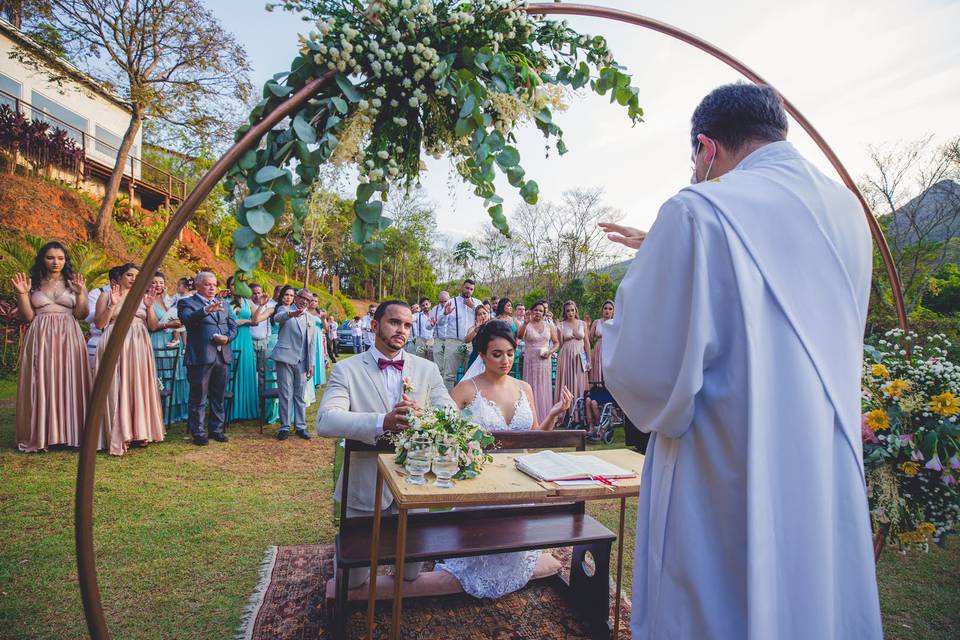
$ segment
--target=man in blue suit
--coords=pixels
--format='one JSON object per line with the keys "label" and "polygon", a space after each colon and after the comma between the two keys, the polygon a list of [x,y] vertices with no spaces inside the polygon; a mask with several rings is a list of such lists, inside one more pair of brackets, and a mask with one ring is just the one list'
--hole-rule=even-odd
{"label": "man in blue suit", "polygon": [[199,272],[195,279],[196,295],[178,301],[178,316],[185,328],[187,341],[184,362],[190,387],[188,409],[188,425],[194,444],[202,446],[208,443],[205,427],[205,411],[209,402],[211,416],[209,425],[210,437],[222,443],[228,440],[224,431],[225,419],[224,401],[232,358],[230,343],[237,335],[236,323],[232,313],[217,296],[217,277],[211,272]]}

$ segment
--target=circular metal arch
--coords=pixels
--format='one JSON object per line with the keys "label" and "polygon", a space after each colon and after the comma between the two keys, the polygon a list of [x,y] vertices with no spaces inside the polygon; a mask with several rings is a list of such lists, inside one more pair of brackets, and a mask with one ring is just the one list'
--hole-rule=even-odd
{"label": "circular metal arch", "polygon": [[[89,634],[95,640],[108,640],[110,636],[104,614],[97,578],[93,531],[93,494],[98,436],[107,405],[112,373],[116,365],[137,306],[125,303],[117,317],[102,356],[87,408],[80,450],[75,495],[75,532],[78,578]],[[196,209],[225,174],[247,150],[255,148],[263,136],[286,117],[292,115],[331,81],[333,74],[329,73],[310,82],[255,125],[211,167],[173,215],[146,257],[141,270],[142,274],[155,272],[180,232],[192,217]],[[702,50],[736,70],[755,83],[769,84],[758,74],[734,57],[700,38],[668,24],[634,13],[596,6],[576,4],[534,3],[526,6],[527,13],[538,15],[574,15],[603,18],[631,24],[667,35]],[[864,210],[873,238],[882,257],[891,286],[900,326],[907,330],[907,320],[899,278],[885,238],[864,197],[834,152],[811,124],[785,97],[785,108],[822,150],[849,189],[856,195]],[[140,300],[152,280],[138,277],[126,300]]]}

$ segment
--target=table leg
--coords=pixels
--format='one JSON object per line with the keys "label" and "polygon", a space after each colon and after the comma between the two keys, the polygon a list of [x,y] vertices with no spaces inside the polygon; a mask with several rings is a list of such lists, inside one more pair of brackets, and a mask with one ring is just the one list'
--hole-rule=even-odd
{"label": "table leg", "polygon": [[407,508],[399,507],[395,559],[394,591],[391,634],[391,640],[399,640],[400,636],[401,610],[402,606],[402,590],[404,579],[404,571],[407,525]]}
{"label": "table leg", "polygon": [[368,582],[367,636],[367,640],[373,640],[376,597],[377,572],[381,525],[381,504],[383,488],[383,477],[378,468],[375,495],[371,549],[370,556],[370,574]]}
{"label": "table leg", "polygon": [[624,535],[625,513],[625,504],[626,498],[620,498],[620,510],[618,540],[617,569],[616,592],[614,606],[614,616],[613,639],[619,640],[620,634],[620,608],[623,562]]}

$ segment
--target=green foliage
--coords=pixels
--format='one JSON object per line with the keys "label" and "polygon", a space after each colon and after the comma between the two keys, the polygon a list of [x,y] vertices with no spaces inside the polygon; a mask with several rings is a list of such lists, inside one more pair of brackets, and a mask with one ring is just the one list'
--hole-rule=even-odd
{"label": "green foliage", "polygon": [[925,307],[942,315],[956,315],[960,309],[960,269],[956,263],[952,263],[945,266],[942,271],[930,279],[923,303]]}
{"label": "green foliage", "polygon": [[291,118],[289,126],[272,129],[258,150],[246,153],[228,174],[227,190],[241,189],[248,195],[236,214],[245,240],[257,236],[248,246],[237,250],[238,267],[251,270],[264,239],[284,211],[283,200],[293,202],[293,241],[299,242],[311,187],[326,161],[356,161],[360,175],[351,229],[353,241],[364,246],[360,254],[369,262],[379,262],[387,249],[377,234],[391,224],[382,207],[392,186],[417,183],[421,169],[421,149],[438,158],[443,152],[454,158],[460,175],[484,201],[494,226],[506,235],[509,231],[495,183],[497,168],[529,205],[538,202],[539,186],[525,175],[513,130],[521,121],[530,120],[564,154],[563,132],[553,120],[552,108],[559,102],[558,87],[589,88],[623,106],[634,123],[642,121],[637,90],[613,58],[604,38],[583,36],[562,23],[528,15],[519,1],[426,0],[414,3],[347,3],[336,0],[296,0],[267,5],[308,13],[320,30],[301,37],[300,51],[287,72],[278,73],[263,86],[262,98],[235,136],[238,140],[257,122],[314,79],[333,73],[333,81]]}
{"label": "green foliage", "polygon": [[595,318],[599,318],[602,306],[605,301],[614,299],[616,294],[618,283],[614,281],[609,273],[604,273],[588,272],[586,276],[585,290],[581,305],[582,307],[581,314],[589,314]]}

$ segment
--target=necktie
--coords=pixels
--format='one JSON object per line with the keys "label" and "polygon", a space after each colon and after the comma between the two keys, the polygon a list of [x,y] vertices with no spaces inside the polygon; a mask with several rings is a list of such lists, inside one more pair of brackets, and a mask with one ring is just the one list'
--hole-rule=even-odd
{"label": "necktie", "polygon": [[380,358],[377,363],[380,370],[383,370],[389,367],[393,367],[399,371],[402,371],[404,367],[404,360],[389,360],[384,358]]}

